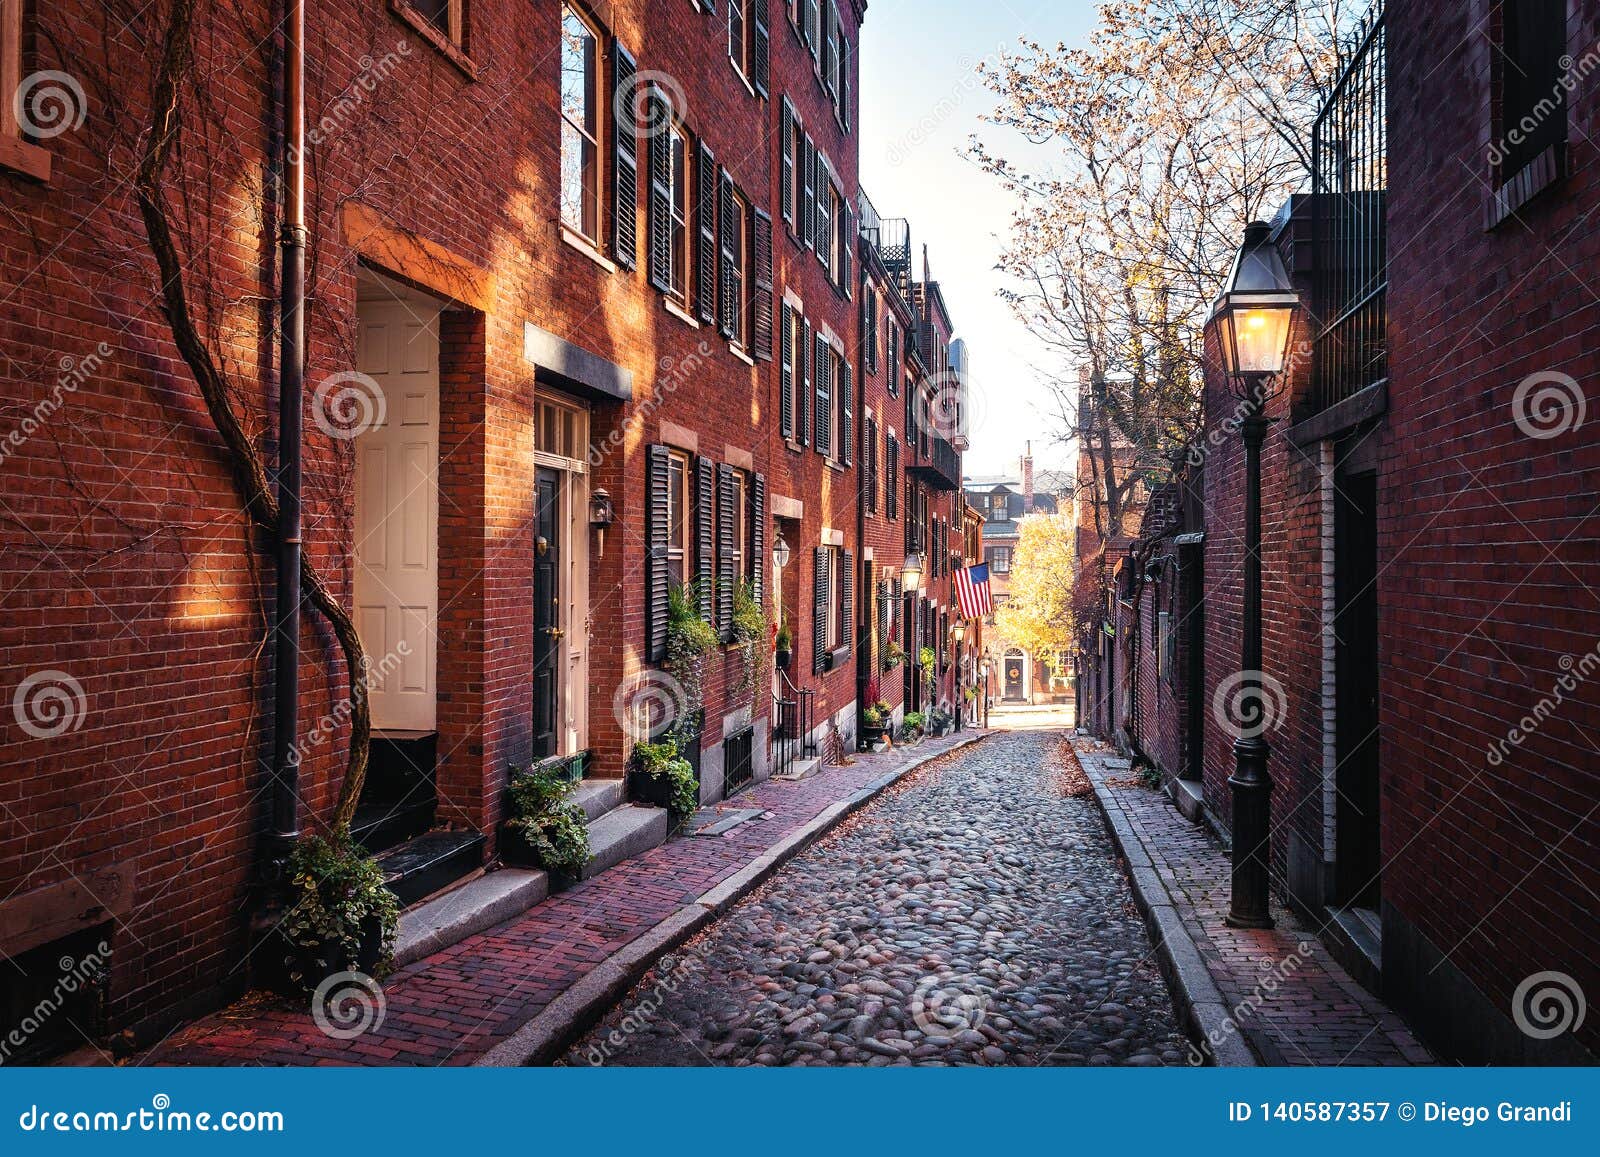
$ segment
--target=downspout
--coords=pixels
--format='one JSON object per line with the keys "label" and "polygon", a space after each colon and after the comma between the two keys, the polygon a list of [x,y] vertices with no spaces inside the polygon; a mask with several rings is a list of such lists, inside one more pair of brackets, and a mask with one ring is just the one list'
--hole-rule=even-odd
{"label": "downspout", "polygon": [[269,844],[269,878],[277,889],[285,884],[287,859],[298,837],[298,751],[302,525],[302,418],[304,379],[305,220],[304,203],[304,0],[286,0],[281,85],[283,93],[280,168],[283,174],[284,203],[280,229],[279,437],[278,441],[277,494],[280,511],[276,566],[273,784]]}

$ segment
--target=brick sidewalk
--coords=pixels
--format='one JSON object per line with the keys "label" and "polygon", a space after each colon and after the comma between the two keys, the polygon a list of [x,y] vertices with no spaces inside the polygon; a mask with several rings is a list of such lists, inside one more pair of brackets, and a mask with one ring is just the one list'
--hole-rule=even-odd
{"label": "brick sidewalk", "polygon": [[1129,834],[1141,845],[1163,892],[1153,898],[1146,887],[1145,904],[1171,904],[1221,997],[1232,1031],[1240,1032],[1263,1063],[1278,1065],[1409,1065],[1437,1063],[1396,1014],[1347,974],[1316,938],[1316,929],[1273,900],[1272,913],[1278,927],[1268,930],[1231,929],[1223,923],[1229,898],[1230,862],[1228,851],[1208,828],[1188,822],[1165,795],[1142,785],[1115,751],[1095,741],[1075,736],[1071,744],[1102,802],[1131,863],[1140,850],[1126,846]]}
{"label": "brick sidewalk", "polygon": [[909,749],[856,757],[855,764],[824,768],[813,778],[797,783],[765,782],[733,798],[730,807],[767,809],[768,816],[741,825],[719,837],[678,838],[550,898],[520,916],[397,971],[382,983],[388,1009],[382,1026],[348,1042],[328,1037],[312,1021],[307,1006],[252,992],[232,1006],[182,1028],[130,1063],[165,1065],[468,1065],[512,1034],[613,953],[677,913],[829,808],[901,765],[944,752],[974,734],[970,731]]}

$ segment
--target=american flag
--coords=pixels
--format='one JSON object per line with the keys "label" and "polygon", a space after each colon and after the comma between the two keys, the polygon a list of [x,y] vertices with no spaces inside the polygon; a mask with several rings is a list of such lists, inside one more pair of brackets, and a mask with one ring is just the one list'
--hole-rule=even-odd
{"label": "american flag", "polygon": [[976,564],[956,571],[955,582],[960,608],[964,616],[970,619],[986,618],[993,610],[987,564]]}

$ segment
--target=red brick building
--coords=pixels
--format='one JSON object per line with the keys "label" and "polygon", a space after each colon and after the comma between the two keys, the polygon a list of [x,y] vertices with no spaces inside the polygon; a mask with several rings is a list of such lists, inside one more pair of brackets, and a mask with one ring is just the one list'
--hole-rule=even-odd
{"label": "red brick building", "polygon": [[[861,201],[861,296],[862,466],[860,516],[862,550],[861,589],[871,594],[860,615],[859,691],[862,702],[889,702],[893,725],[899,728],[907,713],[952,712],[972,679],[976,632],[956,645],[949,629],[960,616],[953,597],[953,573],[966,556],[960,458],[967,439],[966,346],[958,340],[938,283],[928,275],[926,248],[922,252],[922,278],[917,278],[910,224],[903,218],[883,218],[864,195]],[[913,588],[905,579],[908,561],[920,574]],[[921,662],[924,648],[932,652],[931,668]],[[968,669],[965,684],[961,672],[964,657]]]}
{"label": "red brick building", "polygon": [[[1600,513],[1594,505],[1600,449],[1585,422],[1587,385],[1600,372],[1599,308],[1576,274],[1600,256],[1590,141],[1600,122],[1600,14],[1583,5],[1401,5],[1371,22],[1319,126],[1313,191],[1283,207],[1271,232],[1306,305],[1262,456],[1264,670],[1272,794],[1271,860],[1274,891],[1305,915],[1352,972],[1402,1010],[1439,1054],[1476,1063],[1594,1063],[1600,1028],[1569,1013],[1600,989],[1595,921],[1586,898],[1600,879],[1595,817],[1600,617]],[[1174,486],[1193,485],[1204,502],[1153,503],[1122,564],[1125,619],[1141,626],[1131,745],[1162,770],[1184,810],[1228,826],[1242,599],[1243,450],[1234,425],[1240,406],[1217,362],[1213,338],[1205,392],[1206,426]],[[1180,647],[1203,638],[1202,664],[1184,663]],[[1159,614],[1185,626],[1162,648]],[[1154,677],[1165,666],[1190,693]]]}
{"label": "red brick building", "polygon": [[[825,753],[848,748],[855,734],[858,518],[857,50],[865,0],[604,0],[468,6],[436,0],[348,0],[318,7],[308,30],[305,550],[356,623],[373,665],[374,760],[356,834],[378,848],[432,833],[426,885],[492,861],[507,774],[545,760],[596,781],[621,777],[633,742],[679,706],[659,674],[672,584],[695,583],[701,611],[726,638],[740,581],[792,627],[797,657],[786,676],[747,678],[737,645],[710,656],[697,761],[705,801],[771,772],[777,704],[804,690],[815,711],[808,741]],[[23,123],[0,101],[0,257],[16,274],[0,304],[0,373],[9,402],[0,477],[5,733],[0,854],[0,951],[44,959],[105,935],[113,950],[100,1027],[143,1037],[246,984],[247,931],[272,755],[271,540],[249,525],[231,458],[196,390],[192,350],[180,345],[135,194],[139,149],[152,118],[150,74],[176,3],[6,3],[0,27],[2,75],[27,87]],[[154,183],[203,357],[218,367],[244,436],[271,468],[276,442],[278,256],[284,161],[268,4],[246,0],[199,15],[176,109],[177,147]],[[308,609],[302,629],[299,823],[311,831],[329,817],[345,767],[349,677],[327,625]],[[921,337],[936,287],[906,288],[919,310],[903,333]]]}

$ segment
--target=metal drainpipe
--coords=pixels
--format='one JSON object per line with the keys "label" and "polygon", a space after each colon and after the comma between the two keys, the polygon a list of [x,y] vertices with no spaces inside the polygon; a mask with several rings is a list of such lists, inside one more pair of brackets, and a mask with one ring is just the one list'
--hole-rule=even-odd
{"label": "metal drainpipe", "polygon": [[273,785],[269,845],[269,878],[276,889],[286,881],[286,862],[298,836],[298,731],[301,588],[301,542],[302,416],[304,377],[304,320],[306,227],[304,209],[304,0],[286,0],[282,156],[284,179],[284,212],[280,229],[280,390],[277,489],[279,509],[276,580]]}

